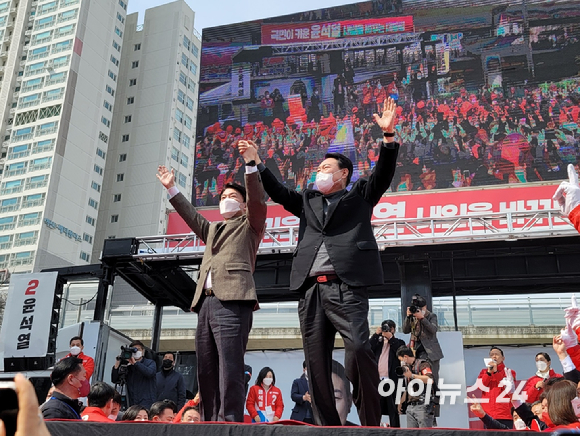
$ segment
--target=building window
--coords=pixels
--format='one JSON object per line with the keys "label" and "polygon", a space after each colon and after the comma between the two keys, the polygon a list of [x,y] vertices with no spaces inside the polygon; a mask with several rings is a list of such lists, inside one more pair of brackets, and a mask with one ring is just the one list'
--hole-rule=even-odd
{"label": "building window", "polygon": [[139,44],[135,44],[134,47],[134,51],[137,51],[141,50],[141,43],[137,43]]}
{"label": "building window", "polygon": [[179,90],[178,89],[178,94],[177,98],[180,103],[185,103],[185,93],[183,91]]}
{"label": "building window", "polygon": [[120,154],[119,157],[119,162],[123,162],[126,161],[127,157],[127,154],[123,153],[125,154]]}
{"label": "building window", "polygon": [[121,200],[121,194],[114,194],[113,198],[113,202],[120,202]]}
{"label": "building window", "polygon": [[175,113],[175,119],[181,123],[183,122],[183,112],[179,109],[176,108]]}
{"label": "building window", "polygon": [[115,90],[113,89],[108,85],[106,85],[106,92],[110,94],[110,95],[114,97],[115,93]]}
{"label": "building window", "polygon": [[115,49],[120,52],[121,50],[121,46],[122,45],[118,44],[114,39],[112,44]]}
{"label": "building window", "polygon": [[127,104],[130,105],[134,103],[134,97],[128,97],[127,100]]}
{"label": "building window", "polygon": [[199,48],[193,44],[191,50],[194,57],[198,58],[199,56]]}
{"label": "building window", "polygon": [[95,164],[94,165],[94,171],[98,174],[102,176],[103,174],[103,169],[99,166]]}
{"label": "building window", "polygon": [[121,173],[117,174],[117,182],[122,182],[124,179],[124,173]]}
{"label": "building window", "polygon": [[119,65],[119,60],[117,59],[112,55],[110,57],[111,62],[116,66],[118,67]]}
{"label": "building window", "polygon": [[193,100],[191,98],[187,97],[186,103],[186,107],[191,110],[193,110]]}
{"label": "building window", "polygon": [[117,19],[122,23],[124,23],[125,19],[120,13],[117,13]]}
{"label": "building window", "polygon": [[180,162],[183,166],[187,167],[188,165],[188,156],[183,153],[181,153],[181,158]]}
{"label": "building window", "polygon": [[184,174],[181,173],[181,171],[178,175],[178,184],[185,188],[186,186],[187,176]]}
{"label": "building window", "polygon": [[126,135],[122,135],[122,142],[127,142],[129,141],[129,137],[130,135],[128,134],[124,134]]}
{"label": "building window", "polygon": [[107,153],[102,150],[103,149],[97,148],[96,153],[98,156],[104,159],[105,159],[106,154]]}
{"label": "building window", "polygon": [[110,127],[110,120],[107,119],[107,118],[103,116],[101,119],[101,121],[105,126]]}
{"label": "building window", "polygon": [[175,128],[174,127],[174,132],[173,136],[176,141],[180,142],[181,140],[181,131],[179,129]]}
{"label": "building window", "polygon": [[182,144],[187,148],[191,147],[190,146],[190,139],[188,135],[184,134],[183,134],[181,139]]}
{"label": "building window", "polygon": [[120,29],[115,26],[115,32],[118,36],[122,38],[123,37],[123,33]]}
{"label": "building window", "polygon": [[123,0],[119,0],[119,5],[125,10],[127,10],[127,6],[125,2]]}
{"label": "building window", "polygon": [[116,223],[118,222],[119,216],[118,214],[114,214],[116,215],[111,215],[111,217],[110,222],[112,223]]}
{"label": "building window", "polygon": [[94,208],[94,209],[98,209],[98,202],[95,200],[91,198],[89,198],[88,203],[88,205]]}
{"label": "building window", "polygon": [[126,123],[130,123],[132,120],[132,116],[130,115],[128,115],[124,117],[124,122]]}
{"label": "building window", "polygon": [[187,78],[185,74],[186,73],[180,72],[180,75],[179,80],[183,85],[187,86]]}
{"label": "building window", "polygon": [[98,192],[100,192],[101,188],[101,185],[93,181],[92,180],[91,187],[91,188],[97,191]]}
{"label": "building window", "polygon": [[107,110],[112,111],[113,107],[113,105],[107,101],[105,99],[104,101],[104,106]]}
{"label": "building window", "polygon": [[108,75],[112,80],[116,81],[117,79],[117,75],[113,72],[110,70],[108,70]]}
{"label": "building window", "polygon": [[80,254],[80,258],[85,261],[88,262],[90,261],[90,255],[86,253],[83,251],[81,251]]}
{"label": "building window", "polygon": [[88,215],[86,217],[86,222],[92,226],[96,225],[95,224],[95,218],[92,217]]}
{"label": "building window", "polygon": [[134,69],[138,67],[139,65],[139,61],[133,61],[132,64],[132,68]]}
{"label": "building window", "polygon": [[173,147],[172,148],[172,159],[176,161],[177,162],[179,162],[179,152],[177,148]]}
{"label": "building window", "polygon": [[89,243],[90,244],[92,244],[93,240],[93,236],[92,236],[85,232],[84,234],[83,232],[83,240]]}
{"label": "building window", "polygon": [[186,127],[191,129],[192,125],[192,120],[189,116],[185,115],[183,121],[183,123]]}
{"label": "building window", "polygon": [[135,86],[137,84],[137,80],[135,77],[134,79],[130,79],[129,84],[129,86]]}
{"label": "building window", "polygon": [[99,139],[105,143],[109,142],[108,141],[108,136],[102,132],[99,132]]}

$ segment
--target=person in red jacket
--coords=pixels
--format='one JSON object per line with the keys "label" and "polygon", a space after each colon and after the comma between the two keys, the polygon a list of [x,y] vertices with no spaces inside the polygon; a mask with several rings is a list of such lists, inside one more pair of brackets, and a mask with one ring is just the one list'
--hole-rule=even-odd
{"label": "person in red jacket", "polygon": [[182,422],[182,416],[186,410],[186,409],[194,407],[198,407],[199,403],[199,392],[198,392],[193,399],[188,400],[178,413],[176,413],[174,417],[173,422],[176,423]]}
{"label": "person in red jacket", "polygon": [[568,172],[569,180],[561,183],[554,194],[553,199],[559,203],[562,215],[569,218],[569,219],[576,229],[576,230],[580,232],[580,188],[577,174],[573,164],[569,164],[567,168]]}
{"label": "person in red jacket", "polygon": [[81,419],[85,421],[94,422],[115,422],[109,418],[114,406],[114,401],[115,389],[111,386],[104,382],[97,382],[92,386],[88,395],[88,407],[85,408],[81,414]]}
{"label": "person in red jacket", "polygon": [[559,378],[564,377],[560,374],[557,374],[551,367],[551,359],[548,353],[541,352],[536,355],[535,360],[537,370],[536,374],[527,380],[523,390],[527,396],[526,402],[531,404],[537,401],[544,390],[545,381],[549,378],[555,377]]}
{"label": "person in red jacket", "polygon": [[69,343],[70,349],[70,353],[65,356],[64,358],[74,356],[83,360],[83,366],[86,371],[86,380],[89,381],[94,371],[95,364],[93,358],[84,354],[83,352],[84,348],[84,341],[80,336],[76,336],[71,338]]}
{"label": "person in red jacket", "polygon": [[488,390],[482,389],[482,405],[485,412],[494,419],[500,422],[509,428],[513,428],[513,417],[512,419],[510,396],[506,393],[510,390],[503,385],[511,379],[512,381],[516,379],[516,372],[506,367],[504,363],[505,358],[502,350],[496,347],[492,347],[489,353],[489,357],[493,360],[480,373],[478,379],[481,379],[481,384]]}
{"label": "person in red jacket", "polygon": [[253,422],[271,422],[278,421],[282,415],[284,407],[281,391],[275,385],[275,375],[272,369],[268,367],[264,367],[259,373],[256,380],[256,384],[250,388],[246,404],[246,408]]}

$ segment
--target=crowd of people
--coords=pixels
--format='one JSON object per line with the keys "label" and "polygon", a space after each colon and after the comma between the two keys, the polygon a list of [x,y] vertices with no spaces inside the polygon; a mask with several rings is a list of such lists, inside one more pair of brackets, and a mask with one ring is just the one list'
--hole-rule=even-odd
{"label": "crowd of people", "polygon": [[214,205],[218,202],[216,194],[230,181],[242,182],[240,169],[243,165],[235,145],[240,138],[254,140],[259,146],[260,157],[271,171],[288,187],[300,190],[313,186],[317,164],[335,140],[338,131],[347,122],[353,126],[353,144],[346,147],[344,153],[351,156],[355,167],[354,181],[358,177],[368,176],[378,158],[381,133],[371,117],[385,97],[393,96],[398,99],[396,128],[401,145],[397,161],[397,172],[389,190],[395,192],[557,180],[565,178],[565,168],[568,163],[577,164],[580,144],[580,80],[574,79],[535,86],[527,85],[498,88],[482,88],[477,91],[461,90],[454,94],[443,97],[416,95],[416,89],[395,78],[389,81],[374,80],[350,86],[347,76],[339,75],[335,81],[333,104],[327,112],[316,90],[305,107],[305,122],[298,124],[284,118],[281,103],[276,112],[279,116],[269,123],[260,122],[236,127],[217,123],[207,128],[204,138],[197,144],[196,171],[196,200],[198,205]]}

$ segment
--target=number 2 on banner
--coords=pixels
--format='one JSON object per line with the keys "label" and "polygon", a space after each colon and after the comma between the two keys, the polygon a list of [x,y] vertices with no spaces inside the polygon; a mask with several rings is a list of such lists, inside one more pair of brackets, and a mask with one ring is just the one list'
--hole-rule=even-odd
{"label": "number 2 on banner", "polygon": [[35,295],[36,293],[37,292],[33,290],[38,287],[40,281],[36,280],[32,280],[28,283],[28,287],[25,292],[25,295]]}

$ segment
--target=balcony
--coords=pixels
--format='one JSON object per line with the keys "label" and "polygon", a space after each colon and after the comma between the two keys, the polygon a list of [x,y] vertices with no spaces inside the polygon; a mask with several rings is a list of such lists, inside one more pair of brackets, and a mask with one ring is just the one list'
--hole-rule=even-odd
{"label": "balcony", "polygon": [[0,207],[0,213],[4,213],[14,211],[16,211],[20,209],[20,204],[18,203],[16,204]]}
{"label": "balcony", "polygon": [[40,206],[42,206],[44,203],[44,198],[40,199],[39,199],[27,201],[23,201],[21,207],[22,209],[35,207]]}
{"label": "balcony", "polygon": [[34,135],[33,133],[30,133],[28,134],[17,136],[12,137],[11,141],[12,143],[16,142],[21,141],[32,139]]}
{"label": "balcony", "polygon": [[51,167],[52,162],[48,162],[46,163],[45,163],[37,165],[30,165],[29,170],[30,172],[44,170],[42,169],[47,169]]}
{"label": "balcony", "polygon": [[[28,182],[25,187],[26,187],[26,190],[30,190],[46,187],[48,183],[48,180],[43,180],[45,181],[35,182]],[[3,193],[1,192],[0,192],[1,195]]]}
{"label": "balcony", "polygon": [[48,36],[50,37],[47,37],[40,39],[33,40],[30,45],[33,46],[39,45],[47,42],[51,41],[52,37],[53,36]]}
{"label": "balcony", "polygon": [[6,188],[0,189],[0,195],[9,195],[15,193],[22,192],[23,188],[22,184],[18,186],[13,187],[9,188]]}
{"label": "balcony", "polygon": [[47,8],[49,9],[39,10],[37,11],[36,16],[40,16],[45,15],[52,12],[57,10],[58,8],[58,6],[53,6],[55,7]]}
{"label": "balcony", "polygon": [[26,168],[17,168],[19,169],[9,170],[4,173],[5,178],[6,177],[11,177],[24,174],[28,171],[27,170]]}
{"label": "balcony", "polygon": [[25,103],[20,102],[18,108],[21,109],[28,108],[40,104],[40,99],[38,99],[28,102],[23,102]]}
{"label": "balcony", "polygon": [[43,86],[41,82],[40,84],[29,86],[21,88],[21,92],[23,93],[28,92],[39,89],[41,89]]}
{"label": "balcony", "polygon": [[46,152],[51,151],[55,148],[54,143],[51,144],[46,146],[37,147],[33,147],[32,152],[32,154],[36,154]]}
{"label": "balcony", "polygon": [[67,78],[67,77],[66,73],[64,76],[57,79],[47,80],[45,86],[48,86],[60,83],[65,82]]}
{"label": "balcony", "polygon": [[37,239],[37,237],[31,237],[33,238],[17,239],[14,243],[14,247],[18,247],[26,245],[32,245],[36,243]]}
{"label": "balcony", "polygon": [[6,158],[8,160],[18,159],[20,158],[27,157],[30,153],[29,149],[25,151],[14,153],[9,153]]}
{"label": "balcony", "polygon": [[57,132],[58,128],[58,126],[55,126],[50,128],[39,130],[41,129],[37,130],[36,134],[37,138],[38,136],[42,136],[50,134]]}
{"label": "balcony", "polygon": [[73,46],[74,45],[70,44],[69,45],[57,48],[58,47],[53,47],[52,52],[52,54],[60,53],[65,51],[72,50]]}
{"label": "balcony", "polygon": [[0,231],[11,230],[15,228],[15,223],[13,222],[14,223],[0,224]]}
{"label": "balcony", "polygon": [[52,95],[45,95],[42,100],[43,103],[55,100],[61,99],[64,95],[64,91],[60,92],[60,93]]}
{"label": "balcony", "polygon": [[[40,59],[45,58],[49,55],[49,52],[48,51],[34,55],[32,55],[28,56],[28,60],[31,61]],[[20,66],[25,66],[22,64],[27,62],[26,61],[22,61]]]}
{"label": "balcony", "polygon": [[12,248],[12,241],[4,243],[0,243],[0,250],[7,250],[11,248]]}
{"label": "balcony", "polygon": [[26,73],[26,77],[30,77],[36,75],[46,72],[46,67],[42,67],[34,70],[29,70],[31,69],[26,70],[25,75]]}
{"label": "balcony", "polygon": [[[44,29],[48,27],[52,27],[55,23],[53,22],[46,22],[48,23],[40,24],[34,27],[34,30],[40,30]],[[26,35],[29,35],[27,32]]]}
{"label": "balcony", "polygon": [[66,32],[62,33],[56,33],[54,36],[55,39],[64,37],[70,35],[72,35],[76,33],[76,29],[74,26],[72,29]]}
{"label": "balcony", "polygon": [[76,19],[78,14],[73,15],[68,17],[59,17],[58,22],[59,23],[63,23],[72,20]]}
{"label": "balcony", "polygon": [[29,258],[24,258],[18,259],[16,258],[10,261],[11,266],[28,265],[33,263],[33,258],[31,257],[27,257]]}

